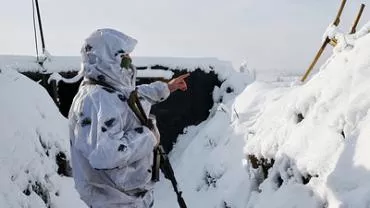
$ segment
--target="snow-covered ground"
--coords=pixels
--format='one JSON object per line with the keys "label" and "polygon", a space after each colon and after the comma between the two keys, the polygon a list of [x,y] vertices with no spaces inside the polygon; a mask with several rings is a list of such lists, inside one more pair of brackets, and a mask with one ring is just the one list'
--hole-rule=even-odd
{"label": "snow-covered ground", "polygon": [[[288,89],[278,88],[271,89],[269,85],[256,83],[248,87],[237,99],[234,106],[240,117],[237,127],[244,129],[246,144],[244,148],[245,155],[253,155],[260,159],[275,160],[274,164],[270,170],[268,177],[264,182],[255,179],[261,176],[248,163],[246,166],[253,183],[251,196],[247,207],[370,207],[370,166],[368,146],[370,142],[369,133],[370,118],[368,113],[370,106],[370,88],[369,84],[370,74],[370,34],[364,35],[364,30],[369,31],[369,27],[365,27],[359,34],[346,37],[346,44],[342,42],[334,49],[334,54],[321,68],[320,72],[304,85],[292,87]],[[255,105],[259,106],[257,119],[250,119],[250,111]]]}
{"label": "snow-covered ground", "polygon": [[69,159],[69,144],[67,120],[61,114],[44,88],[14,70],[5,68],[1,68],[0,75],[0,124],[1,128],[0,147],[0,208],[7,208],[25,207],[36,208],[41,208],[45,207],[45,201],[52,207],[84,207],[84,205],[79,199],[77,193],[73,188],[73,179],[66,177],[57,175],[58,167],[56,163],[56,156],[62,151]]}
{"label": "snow-covered ground", "polygon": [[[370,162],[369,158],[370,136],[370,84],[370,42],[369,27],[365,27],[357,34],[345,37],[348,45],[341,43],[334,49],[334,53],[311,80],[301,86],[293,83],[297,76],[295,72],[290,74],[273,72],[256,74],[262,81],[257,81],[247,86],[241,94],[225,103],[216,104],[212,117],[198,126],[188,128],[185,134],[180,136],[176,145],[171,154],[171,159],[185,199],[190,207],[243,208],[252,208],[327,207],[370,208]],[[168,196],[169,184],[159,183],[157,187],[157,202],[155,207],[176,207],[176,199]],[[255,168],[249,158],[256,158]]]}
{"label": "snow-covered ground", "polygon": [[[179,141],[171,155],[184,195],[190,207],[245,207],[256,208],[277,207],[281,208],[294,207],[357,207],[370,207],[370,162],[369,158],[370,136],[370,85],[370,35],[363,31],[369,31],[369,27],[365,27],[360,34],[345,37],[350,46],[341,43],[335,48],[333,56],[326,62],[312,79],[303,85],[290,85],[291,78],[283,74],[278,75],[287,79],[273,79],[268,82],[257,81],[249,85],[235,100],[219,105],[213,117],[196,127],[189,127],[186,133],[179,137]],[[155,207],[175,207],[176,200],[167,205],[160,200]],[[165,199],[165,192],[159,192],[158,199]],[[255,168],[249,158],[256,158]],[[166,185],[158,184],[159,191]]]}
{"label": "snow-covered ground", "polygon": [[[187,127],[170,154],[170,158],[181,190],[189,208],[259,208],[322,207],[365,208],[370,207],[370,143],[370,84],[370,36],[368,26],[355,35],[343,37],[347,44],[340,42],[331,57],[307,83],[300,85],[292,84],[299,74],[286,72],[273,76],[269,72],[255,73],[250,71],[227,73],[223,75],[226,80],[221,87],[215,89],[213,96],[216,102],[208,119],[197,126]],[[73,184],[70,178],[59,176],[56,172],[55,155],[60,151],[68,153],[68,134],[66,122],[59,113],[44,89],[11,69],[1,68],[0,79],[1,113],[0,122],[2,129],[0,160],[0,207],[46,207],[36,193],[37,187],[46,187],[53,207],[84,207],[73,188]],[[169,208],[178,207],[170,182],[162,178],[155,188],[155,208]],[[179,63],[173,60],[170,64],[175,65]],[[77,63],[65,63],[72,66]],[[12,69],[19,69],[13,65]]]}

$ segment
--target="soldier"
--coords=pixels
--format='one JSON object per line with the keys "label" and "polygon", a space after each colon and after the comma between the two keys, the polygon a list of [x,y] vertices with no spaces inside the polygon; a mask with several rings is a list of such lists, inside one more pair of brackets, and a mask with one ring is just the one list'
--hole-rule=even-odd
{"label": "soldier", "polygon": [[143,126],[129,107],[127,102],[131,92],[136,89],[143,109],[148,117],[151,105],[165,100],[171,92],[178,90],[187,91],[187,86],[184,80],[190,74],[186,74],[174,79],[167,83],[159,81],[146,85],[135,86],[136,71],[131,62],[130,54],[138,41],[118,31],[111,29],[99,29],[91,34],[85,41],[81,50],[82,58],[82,67],[80,72],[84,77],[78,92],[73,101],[69,114],[69,122],[71,145],[72,170],[76,188],[81,198],[91,208],[147,208],[153,206],[153,181],[151,183],[153,155],[153,148],[159,144],[160,135],[155,125],[153,129]]}

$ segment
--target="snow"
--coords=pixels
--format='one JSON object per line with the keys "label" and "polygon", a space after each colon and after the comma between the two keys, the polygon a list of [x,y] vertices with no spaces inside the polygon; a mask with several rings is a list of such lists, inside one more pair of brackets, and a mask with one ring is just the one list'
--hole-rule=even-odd
{"label": "snow", "polygon": [[81,59],[78,57],[49,57],[44,63],[44,67],[41,67],[37,62],[36,57],[30,56],[3,55],[0,55],[0,67],[4,68],[4,67],[16,70],[20,72],[31,71],[36,71],[48,73],[66,71],[79,71],[80,67]]}
{"label": "snow", "polygon": [[[173,150],[169,155],[178,183],[188,207],[231,208],[261,208],[326,207],[330,208],[343,207],[370,208],[370,154],[368,150],[370,143],[370,86],[367,82],[370,78],[370,40],[369,23],[357,33],[352,35],[341,34],[340,30],[330,27],[326,34],[337,38],[338,44],[333,50],[333,54],[306,83],[298,83],[301,74],[280,70],[267,71],[249,70],[244,63],[239,72],[230,70],[230,63],[212,59],[180,59],[172,58],[154,59],[146,58],[136,60],[139,65],[154,66],[158,64],[174,68],[193,70],[200,68],[205,71],[215,70],[224,81],[220,88],[216,87],[213,93],[215,103],[210,112],[209,118],[197,126],[188,126],[178,138]],[[0,123],[3,128],[2,144],[0,154],[1,174],[0,187],[7,187],[0,190],[0,207],[44,207],[42,200],[33,192],[28,196],[22,193],[28,186],[28,180],[41,182],[49,190],[52,203],[57,207],[84,207],[73,188],[72,179],[56,174],[55,154],[60,151],[68,152],[66,121],[61,116],[43,89],[16,72],[31,68],[30,58],[22,57],[22,64],[10,64],[12,57],[0,56],[0,63],[2,59],[10,69],[6,69],[1,65],[0,81],[1,111]],[[163,176],[155,188],[155,208],[178,207],[175,195],[169,182]],[[70,67],[78,63],[66,57],[55,65]],[[39,134],[49,150],[48,157],[39,140]],[[251,163],[251,158],[257,158],[258,164]],[[54,67],[60,71],[64,67]]]}
{"label": "snow", "polygon": [[[56,155],[60,152],[64,152],[69,160],[69,141],[67,120],[61,115],[46,91],[39,85],[17,72],[34,71],[40,71],[44,73],[52,73],[50,80],[76,81],[79,77],[66,80],[56,72],[78,70],[78,59],[74,57],[52,57],[50,62],[46,61],[43,69],[38,65],[33,57],[21,56],[0,56],[0,96],[5,99],[1,102],[1,112],[0,125],[4,127],[2,133],[2,145],[0,153],[0,162],[1,166],[0,173],[0,184],[2,188],[0,192],[0,207],[48,207],[86,207],[75,190],[72,178],[57,175]],[[169,71],[150,69],[152,66],[161,65],[175,69],[193,71],[199,68],[206,72],[217,71],[219,77],[225,80],[223,85],[215,91],[214,96],[227,101],[229,93],[234,96],[244,88],[246,83],[252,81],[246,77],[233,74],[230,62],[223,62],[216,59],[164,58],[159,59],[151,58],[139,59],[140,63],[149,68],[138,72],[143,76],[159,76],[169,78],[174,74]],[[171,188],[168,181],[161,182]],[[233,87],[232,91],[226,93],[227,89]]]}
{"label": "snow", "polygon": [[[173,74],[165,71],[152,69],[152,67],[159,66],[167,67],[176,70],[185,70],[191,72],[197,69],[201,69],[203,71],[208,73],[212,71],[216,72],[220,80],[224,80],[234,71],[231,62],[219,60],[216,58],[194,58],[160,57],[133,57],[133,63],[138,67],[146,67],[146,70],[139,70],[138,77],[148,77],[150,76],[168,78]],[[0,67],[5,67],[14,69],[20,72],[35,71],[46,73],[53,73],[73,71],[80,71],[81,58],[72,56],[71,57],[63,56],[49,56],[47,60],[44,63],[42,68],[38,63],[36,57],[30,56],[0,55]],[[56,75],[53,75],[58,80],[62,79]]]}
{"label": "snow", "polygon": [[[56,155],[60,152],[65,153],[69,159],[69,145],[67,120],[62,117],[52,100],[48,95],[45,89],[27,78],[11,69],[1,68],[0,79],[0,94],[1,98],[0,119],[1,133],[0,170],[0,207],[47,207],[42,199],[37,193],[41,193],[52,207],[84,207],[72,185],[72,178],[62,177],[57,174]],[[37,190],[38,186],[42,189]]]}
{"label": "snow", "polygon": [[[171,154],[171,159],[186,201],[189,207],[246,207],[250,208],[329,207],[370,207],[370,191],[369,132],[370,89],[368,82],[370,75],[370,35],[362,31],[369,31],[366,25],[359,33],[353,35],[335,34],[339,38],[337,47],[333,49],[333,55],[320,67],[320,71],[306,83],[292,84],[300,77],[296,74],[290,74],[283,71],[257,72],[257,80],[248,86],[234,99],[232,97],[223,103],[218,103],[210,117],[197,127],[189,127],[178,139],[179,140]],[[157,198],[161,199],[154,207],[176,207],[176,200],[163,198],[169,190],[166,183],[158,183]],[[268,175],[265,179],[262,168],[254,169],[247,156],[252,155],[273,165],[267,170]],[[343,40],[351,40],[353,47],[343,47]]]}
{"label": "snow", "polygon": [[[191,72],[199,69],[207,73],[215,72],[220,80],[223,81],[232,76],[234,71],[231,62],[218,60],[217,58],[187,58],[165,57],[133,57],[133,62],[136,67],[145,69],[139,69],[137,75],[138,78],[163,78],[168,80],[172,78],[174,74],[174,72],[163,69],[156,69],[159,67],[169,68],[173,70],[178,70]],[[66,83],[74,83],[78,81],[82,78],[81,74],[69,79],[61,76],[60,73],[73,71],[77,72],[80,70],[81,58],[79,57],[54,56],[48,55],[42,66],[37,63],[37,58],[30,56],[0,55],[0,67],[10,68],[19,72],[38,72],[50,75],[48,82],[55,81],[57,82],[62,81]],[[246,73],[251,73],[247,70],[246,68]]]}
{"label": "snow", "polygon": [[[172,78],[174,74],[172,71],[146,69],[144,70],[138,70],[137,77],[142,78],[163,78],[168,80]],[[48,80],[48,83],[52,82],[50,81],[55,81],[57,82],[62,81],[65,83],[75,83],[79,81],[82,77],[82,74],[79,73],[75,76],[69,79],[67,78],[62,77],[59,73],[55,72],[53,72],[50,76]]]}
{"label": "snow", "polygon": [[[370,36],[366,35],[359,39],[355,40],[354,48],[347,48],[339,52],[334,48],[335,53],[313,78],[303,85],[285,89],[274,88],[256,83],[249,86],[240,96],[247,97],[255,101],[238,98],[235,103],[237,111],[241,111],[241,115],[250,113],[254,106],[258,105],[259,116],[255,119],[248,116],[238,124],[247,131],[255,132],[250,136],[246,136],[245,155],[254,155],[260,158],[275,159],[275,164],[269,171],[269,177],[259,185],[247,206],[252,207],[267,207],[265,199],[269,199],[268,207],[287,207],[302,206],[310,203],[309,207],[320,207],[324,206],[333,207],[370,207],[369,201],[366,197],[370,190],[368,182],[369,172],[369,161],[364,158],[369,158],[369,153],[364,151],[369,135],[365,133],[368,125],[368,112],[370,105],[368,84],[370,65],[370,54],[368,50],[370,43]],[[302,178],[308,175],[314,176],[308,184],[302,185]],[[282,186],[277,188],[276,178],[279,174],[283,180]],[[301,122],[297,122],[297,116],[300,112],[304,118]],[[257,174],[251,167],[247,166],[251,174]],[[247,122],[253,125],[243,125]],[[291,197],[293,192],[296,197]],[[250,94],[258,95],[250,97]]]}

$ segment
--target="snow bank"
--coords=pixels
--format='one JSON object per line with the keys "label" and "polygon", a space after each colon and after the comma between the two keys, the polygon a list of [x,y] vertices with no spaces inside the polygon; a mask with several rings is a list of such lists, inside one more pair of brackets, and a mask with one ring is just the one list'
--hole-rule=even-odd
{"label": "snow bank", "polygon": [[[183,196],[189,208],[190,207],[243,207],[248,196],[249,184],[248,174],[243,167],[242,162],[244,155],[242,149],[244,143],[242,134],[236,135],[232,128],[230,127],[229,114],[226,106],[220,104],[218,108],[214,108],[212,112],[213,115],[206,121],[197,126],[188,127],[185,131],[184,135],[178,136],[178,142],[175,146],[170,156],[180,188],[183,192]],[[155,192],[155,207],[177,207],[176,197],[172,190],[171,184],[163,178],[161,178],[161,183],[158,183]]]}
{"label": "snow bank", "polygon": [[[188,207],[241,207],[245,204],[249,193],[249,182],[248,175],[242,163],[244,157],[243,148],[244,143],[242,132],[238,133],[234,131],[230,118],[232,114],[231,109],[232,102],[236,96],[242,92],[245,87],[253,81],[254,77],[247,72],[238,72],[234,71],[222,84],[220,88],[216,87],[213,93],[213,97],[215,102],[208,119],[197,126],[191,126],[186,128],[183,135],[179,136],[175,145],[170,155],[171,163],[174,169],[179,188],[183,191],[183,195]],[[155,191],[155,208],[170,207],[178,207],[176,197],[169,182],[162,177],[161,182],[157,184]]]}
{"label": "snow bank", "polygon": [[[353,47],[345,47],[339,43],[334,54],[311,80],[304,85],[291,88],[275,88],[268,84],[255,83],[249,86],[237,99],[234,106],[240,117],[236,128],[245,132],[246,144],[244,148],[245,158],[250,160],[245,166],[251,176],[252,192],[246,207],[370,207],[370,176],[369,131],[370,87],[368,83],[370,76],[370,34],[356,39],[352,39]],[[257,158],[259,168],[255,169],[250,161],[251,157]],[[263,177],[263,168],[268,169],[268,178]]]}
{"label": "snow bank", "polygon": [[[342,207],[370,208],[370,129],[370,84],[370,42],[369,27],[364,28],[357,34],[350,36],[342,35],[342,40],[351,40],[345,43],[339,42],[333,54],[314,76],[307,83],[290,87],[290,82],[297,78],[296,74],[287,75],[283,78],[273,79],[269,82],[256,81],[245,88],[242,93],[235,98],[231,96],[221,103],[216,104],[209,119],[198,126],[188,127],[185,133],[180,136],[171,154],[171,159],[185,199],[189,207],[237,208],[242,207],[254,208],[327,207],[331,208]],[[176,207],[175,195],[167,195],[171,188],[170,184],[163,182],[157,185],[155,207]]]}
{"label": "snow bank", "polygon": [[84,207],[73,187],[73,183],[72,178],[59,176],[57,172],[59,167],[56,162],[58,155],[64,154],[69,160],[69,144],[67,120],[62,117],[54,103],[45,90],[41,86],[25,77],[12,69],[1,67],[0,78],[0,95],[1,99],[0,106],[1,145],[0,150],[0,207],[30,207],[34,208],[51,207]]}

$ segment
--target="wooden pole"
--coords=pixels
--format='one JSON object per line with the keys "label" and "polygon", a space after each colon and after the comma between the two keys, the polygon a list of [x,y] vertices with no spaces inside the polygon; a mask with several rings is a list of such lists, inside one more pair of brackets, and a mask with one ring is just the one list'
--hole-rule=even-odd
{"label": "wooden pole", "polygon": [[[351,29],[349,33],[350,34],[354,34],[356,31],[357,26],[360,19],[362,15],[363,11],[365,7],[364,3],[363,5],[362,3],[360,9],[358,13]],[[337,40],[334,38],[330,40],[329,44],[333,46],[334,48],[337,44]]]}
{"label": "wooden pole", "polygon": [[[330,41],[329,37],[326,37],[325,41],[324,41],[319,50],[316,54],[315,58],[314,59],[307,70],[306,71],[304,75],[301,79],[301,82],[304,82],[307,78],[310,73],[315,65],[322,54],[328,43],[330,43]],[[333,25],[338,26],[340,22],[340,18],[343,11],[344,7],[346,3],[346,0],[342,0],[341,4],[334,21],[333,24]]]}
{"label": "wooden pole", "polygon": [[337,15],[333,24],[336,26],[338,26],[340,22],[340,18],[343,11],[344,7],[346,3],[346,0],[342,0],[340,7],[338,11]]}
{"label": "wooden pole", "polygon": [[356,28],[358,24],[364,10],[365,6],[365,4],[361,4],[361,6],[356,18],[354,22],[350,32],[349,34],[354,34],[356,32]]}
{"label": "wooden pole", "polygon": [[35,5],[34,0],[32,0],[32,12],[33,22],[34,36],[36,51],[36,56],[38,62],[39,60],[38,47],[37,34],[36,27],[35,12]]}
{"label": "wooden pole", "polygon": [[308,76],[315,65],[322,54],[327,45],[330,41],[330,40],[327,36],[326,38],[316,55],[314,59],[307,70],[304,75],[301,79],[301,82],[304,82]]}
{"label": "wooden pole", "polygon": [[37,13],[38,20],[40,33],[41,38],[42,48],[43,54],[45,51],[45,44],[43,31],[41,19],[41,16],[39,7],[38,0],[35,0],[36,9]]}

